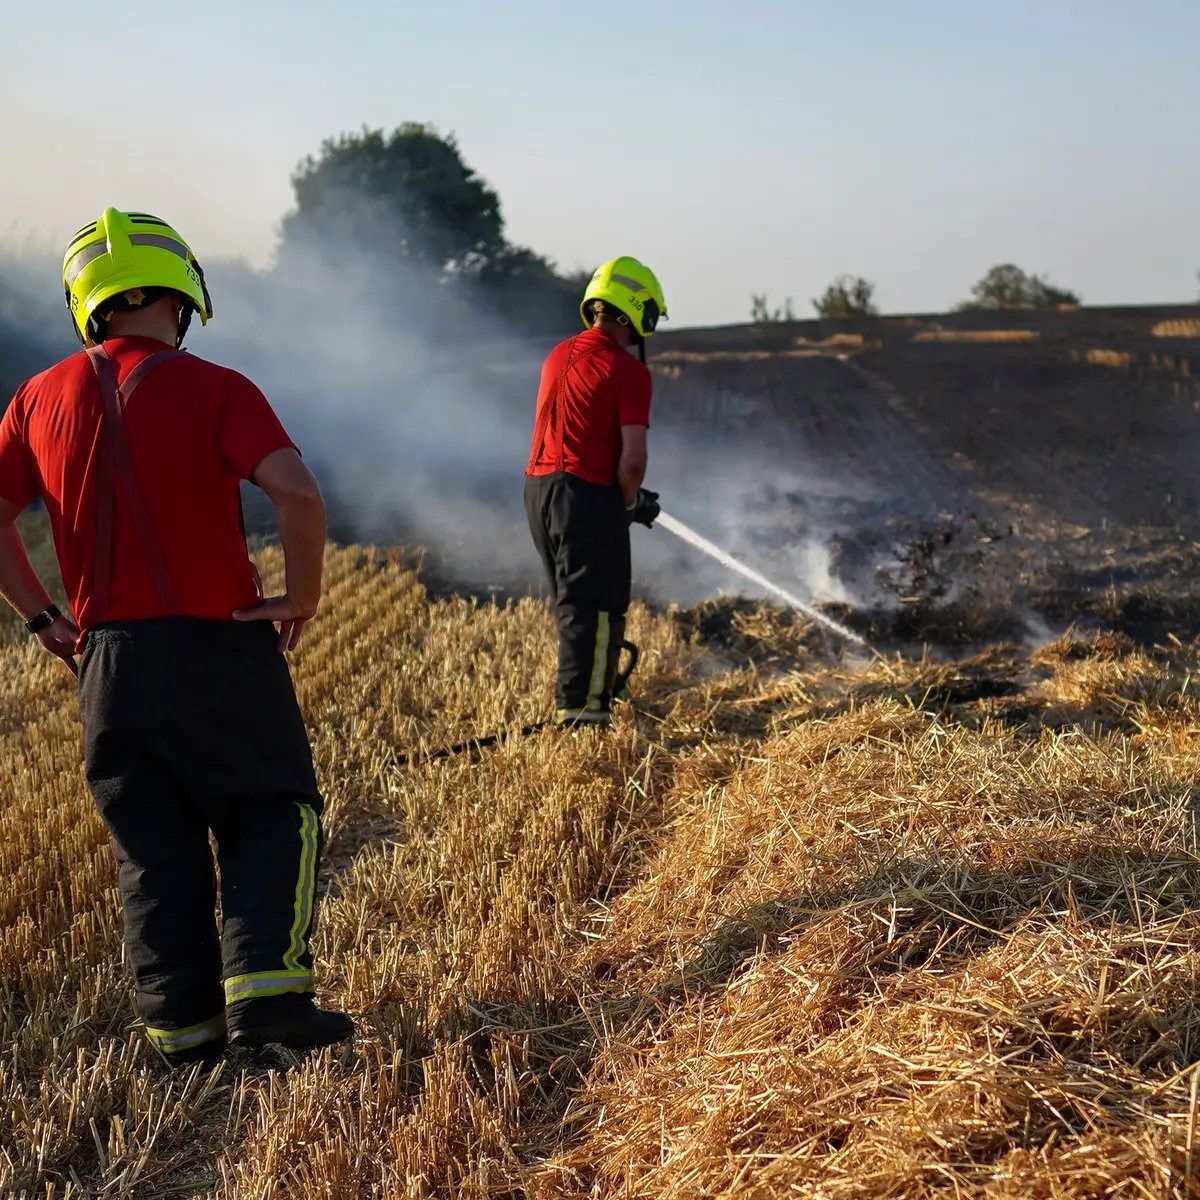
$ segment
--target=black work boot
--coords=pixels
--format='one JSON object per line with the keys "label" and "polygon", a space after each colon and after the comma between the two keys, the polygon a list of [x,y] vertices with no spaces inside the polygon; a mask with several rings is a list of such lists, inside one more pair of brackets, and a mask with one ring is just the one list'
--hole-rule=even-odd
{"label": "black work boot", "polygon": [[558,729],[569,731],[577,731],[584,728],[606,729],[611,725],[612,716],[608,709],[597,711],[579,709],[581,710],[560,710],[556,718],[555,724]]}
{"label": "black work boot", "polygon": [[354,1033],[353,1021],[345,1014],[317,1008],[311,997],[294,995],[268,998],[231,1005],[228,1011],[229,1035],[231,1047],[254,1048],[280,1046],[298,1052],[312,1051],[350,1039]]}
{"label": "black work boot", "polygon": [[199,1063],[203,1070],[211,1070],[221,1062],[227,1048],[227,1039],[224,1036],[187,1049],[168,1053],[156,1048],[158,1056],[171,1072],[182,1072]]}
{"label": "black work boot", "polygon": [[259,1047],[277,1045],[296,1051],[312,1051],[350,1039],[355,1032],[351,1018],[342,1013],[314,1008],[304,1017],[233,1031],[230,1041],[234,1047]]}

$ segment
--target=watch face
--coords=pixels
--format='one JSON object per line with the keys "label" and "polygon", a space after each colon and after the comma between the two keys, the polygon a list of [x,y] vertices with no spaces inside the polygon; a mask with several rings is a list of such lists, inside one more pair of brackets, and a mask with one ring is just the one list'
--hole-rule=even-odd
{"label": "watch face", "polygon": [[26,628],[31,633],[39,633],[50,626],[61,614],[55,606],[51,606],[26,622]]}

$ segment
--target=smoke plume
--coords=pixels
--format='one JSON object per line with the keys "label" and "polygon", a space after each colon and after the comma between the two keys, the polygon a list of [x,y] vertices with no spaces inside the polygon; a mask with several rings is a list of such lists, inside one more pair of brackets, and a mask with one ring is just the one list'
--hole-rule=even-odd
{"label": "smoke plume", "polygon": [[[262,271],[232,260],[205,264],[216,313],[206,329],[193,322],[189,350],[243,371],[263,389],[322,481],[336,537],[424,548],[429,575],[441,586],[512,595],[540,586],[541,570],[525,525],[522,490],[541,361],[556,341],[574,332],[574,326],[531,337],[503,300],[428,267],[428,256],[388,253],[395,230],[347,194],[344,210],[355,210],[356,240],[322,240],[310,231],[302,243],[285,244],[276,264]],[[648,485],[662,492],[662,505],[726,548],[814,599],[849,601],[856,595],[838,573],[830,547],[835,524],[795,499],[839,491],[805,455],[781,451],[755,414],[755,399],[671,367],[669,353],[659,368],[650,345],[656,385]],[[59,296],[56,258],[43,250],[4,254],[0,277],[0,374],[10,391],[17,379],[70,352],[73,338]],[[636,592],[658,602],[688,604],[742,585],[720,567],[661,530],[633,529]]]}

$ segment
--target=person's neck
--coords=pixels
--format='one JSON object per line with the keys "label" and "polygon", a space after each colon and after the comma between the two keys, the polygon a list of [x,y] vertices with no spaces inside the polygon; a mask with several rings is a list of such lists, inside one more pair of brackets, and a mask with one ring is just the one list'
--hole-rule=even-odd
{"label": "person's neck", "polygon": [[623,347],[628,348],[632,341],[632,335],[629,327],[613,320],[601,319],[592,327],[605,333]]}
{"label": "person's neck", "polygon": [[171,347],[176,345],[178,334],[178,324],[172,317],[165,317],[160,314],[141,314],[135,312],[116,314],[110,319],[106,339],[129,337],[137,337],[157,340]]}

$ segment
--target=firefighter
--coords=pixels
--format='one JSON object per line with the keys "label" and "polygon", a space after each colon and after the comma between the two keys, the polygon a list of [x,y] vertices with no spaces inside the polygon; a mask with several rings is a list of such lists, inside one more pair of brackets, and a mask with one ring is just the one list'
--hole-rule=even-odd
{"label": "firefighter", "polygon": [[[529,526],[547,576],[559,640],[556,720],[561,726],[610,723],[612,700],[621,698],[617,674],[631,589],[629,525],[634,521],[650,527],[660,512],[656,494],[642,487],[647,465],[647,437],[652,390],[651,376],[645,364],[645,341],[667,314],[662,290],[653,272],[638,260],[624,255],[597,269],[579,306],[585,331],[557,345],[543,364],[524,494]],[[641,363],[628,352],[635,346],[640,351]]]}
{"label": "firefighter", "polygon": [[[110,208],[76,234],[66,250],[62,275],[67,305],[84,349],[21,385],[0,423],[0,590],[44,648],[77,672],[87,782],[113,842],[124,910],[126,954],[147,1036],[171,1067],[216,1062],[228,1044],[245,1046],[247,1055],[273,1055],[275,1045],[306,1050],[347,1039],[354,1029],[348,1017],[315,1007],[310,946],[321,844],[321,805],[308,740],[283,652],[295,648],[320,598],[326,515],[319,487],[260,390],[241,374],[179,350],[193,315],[206,324],[213,308],[200,266],[184,238],[158,217]],[[275,505],[286,564],[285,594],[264,599],[246,547],[238,491],[242,479],[253,481]],[[47,508],[72,616],[57,609],[32,566],[13,522],[40,495]],[[215,917],[216,888],[210,832],[220,869],[221,931]]]}

